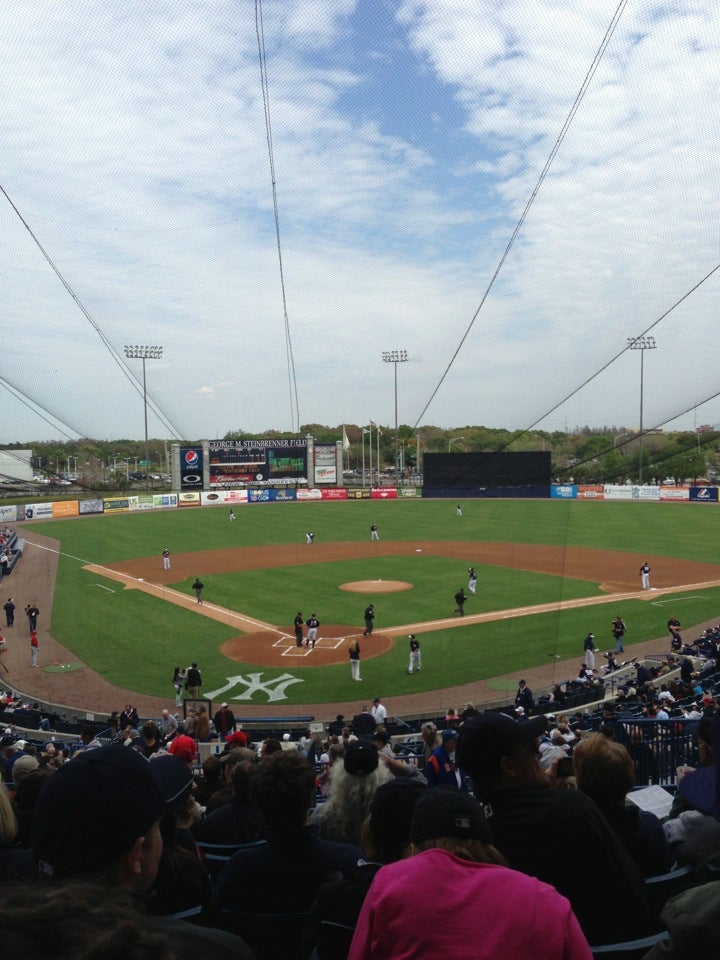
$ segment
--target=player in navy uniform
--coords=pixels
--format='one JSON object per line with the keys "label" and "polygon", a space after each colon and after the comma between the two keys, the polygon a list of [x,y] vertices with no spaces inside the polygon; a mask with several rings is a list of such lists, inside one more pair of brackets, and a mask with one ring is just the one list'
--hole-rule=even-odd
{"label": "player in navy uniform", "polygon": [[421,670],[421,655],[420,644],[415,635],[410,633],[409,638],[410,657],[409,661],[408,674],[412,674],[415,666],[418,672]]}
{"label": "player in navy uniform", "polygon": [[641,577],[642,590],[646,590],[650,589],[650,575],[651,569],[646,560],[641,567],[639,572]]}
{"label": "player in navy uniform", "polygon": [[367,636],[372,633],[374,625],[374,619],[375,617],[373,604],[369,604],[364,613],[364,618],[365,628],[362,636]]}
{"label": "player in navy uniform", "polygon": [[303,627],[304,621],[301,612],[298,612],[294,619],[294,629],[297,647],[302,647],[303,643]]}
{"label": "player in navy uniform", "polygon": [[306,646],[311,646],[314,650],[317,638],[317,631],[320,624],[318,618],[314,612],[306,622],[308,629],[307,637],[305,642]]}

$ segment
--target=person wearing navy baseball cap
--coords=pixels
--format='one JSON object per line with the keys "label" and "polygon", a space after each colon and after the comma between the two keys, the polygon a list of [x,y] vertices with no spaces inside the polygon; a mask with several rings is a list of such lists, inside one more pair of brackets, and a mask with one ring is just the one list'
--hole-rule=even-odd
{"label": "person wearing navy baseball cap", "polygon": [[162,850],[159,823],[162,814],[188,796],[192,787],[192,776],[188,766],[179,759],[168,755],[149,761],[134,750],[112,745],[81,753],[58,770],[47,780],[38,797],[32,820],[32,851],[41,872],[49,876],[65,878],[100,874],[111,878],[120,886],[134,892],[145,892],[153,882]]}

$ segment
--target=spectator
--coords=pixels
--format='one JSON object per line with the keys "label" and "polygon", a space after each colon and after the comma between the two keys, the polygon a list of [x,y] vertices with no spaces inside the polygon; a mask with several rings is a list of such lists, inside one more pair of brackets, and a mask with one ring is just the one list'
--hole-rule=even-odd
{"label": "spectator", "polygon": [[13,766],[16,761],[27,754],[25,750],[26,745],[26,741],[21,739],[14,740],[12,736],[6,735],[0,739],[0,747],[3,756],[2,779],[7,783],[13,783]]}
{"label": "spectator", "polygon": [[686,767],[679,771],[677,792],[670,814],[664,825],[664,832],[673,855],[680,864],[701,867],[709,863],[717,864],[720,860],[720,821],[715,817],[716,803],[716,765],[714,761],[712,739],[713,721],[711,717],[703,717],[699,724],[697,737],[700,766],[696,771]]}
{"label": "spectator", "polygon": [[178,721],[175,716],[171,715],[167,709],[162,710],[159,726],[159,733],[162,741],[166,743],[176,735],[178,728]]}
{"label": "spectator", "polygon": [[139,714],[135,707],[127,703],[120,715],[120,728],[124,730],[127,727],[132,727],[133,729],[137,729],[139,725]]}
{"label": "spectator", "polygon": [[212,795],[223,788],[225,784],[222,775],[222,767],[219,756],[214,755],[210,755],[202,762],[202,775],[194,790],[194,796],[197,803],[204,807],[206,807],[209,800]]}
{"label": "spectator", "polygon": [[194,734],[194,738],[199,742],[207,742],[210,738],[210,723],[206,708],[203,706],[198,706],[196,713],[196,721]]}
{"label": "spectator", "polygon": [[251,797],[251,784],[258,765],[248,760],[242,760],[232,765],[230,779],[232,796],[229,802],[219,807],[194,826],[194,833],[197,838],[205,842],[219,844],[237,844],[250,842],[262,838],[267,830],[264,819]]}
{"label": "spectator", "polygon": [[215,810],[232,801],[233,796],[231,780],[232,772],[234,765],[244,760],[248,760],[254,763],[256,758],[253,750],[247,747],[235,747],[220,756],[219,761],[221,767],[223,783],[222,788],[213,792],[206,805],[206,815],[210,815]]}
{"label": "spectator", "polygon": [[655,815],[632,804],[626,804],[626,796],[635,786],[635,765],[625,746],[598,734],[592,734],[576,745],[573,755],[573,768],[578,789],[590,797],[605,817],[619,839],[645,877],[660,875],[670,870],[674,859],[667,845],[662,825]]}
{"label": "spectator", "polygon": [[521,707],[526,715],[530,715],[533,711],[534,707],[534,701],[532,692],[524,679],[520,679],[517,692],[515,697],[514,704],[515,708]]}
{"label": "spectator", "polygon": [[14,796],[12,801],[18,824],[18,835],[17,842],[19,846],[29,849],[31,845],[31,829],[33,813],[37,799],[48,778],[53,775],[57,767],[45,766],[31,772],[24,776],[16,787]]}
{"label": "spectator", "polygon": [[197,751],[195,742],[192,738],[185,735],[180,735],[172,740],[168,746],[168,753],[180,760],[189,767],[192,768]]}
{"label": "spectator", "polygon": [[352,733],[358,737],[370,737],[377,725],[376,720],[369,710],[367,706],[363,706],[361,712],[354,717],[352,722],[351,729]]}
{"label": "spectator", "polygon": [[373,705],[371,709],[371,714],[375,721],[376,725],[382,725],[386,722],[387,716],[387,711],[385,707],[381,702],[380,697],[375,697],[373,701]]}
{"label": "spectator", "polygon": [[329,881],[320,887],[306,924],[303,936],[307,956],[315,949],[314,960],[346,960],[348,944],[338,944],[336,938],[321,925],[323,920],[354,927],[363,903],[374,877],[382,865],[398,861],[405,855],[410,838],[410,825],[413,808],[426,789],[422,782],[396,779],[379,786],[373,798],[369,815],[362,827],[362,846],[366,859],[360,862],[356,873],[346,879]]}
{"label": "spectator", "polygon": [[230,960],[238,949],[237,960],[249,960],[251,953],[242,941],[225,933],[143,915],[133,897],[117,889],[109,898],[106,887],[97,883],[76,880],[60,884],[30,886],[21,884],[5,891],[3,897],[11,914],[3,924],[3,944],[6,951],[25,960],[81,960],[91,955],[106,960],[164,960],[211,956],[216,960]]}
{"label": "spectator", "polygon": [[[690,955],[713,957],[720,953],[720,927],[717,922],[720,911],[720,884],[714,881],[690,889],[670,899],[662,910],[661,919],[670,934],[670,939],[654,946],[646,956],[644,960],[684,960]],[[716,819],[720,820],[720,788],[717,778],[710,776],[711,771],[715,775],[720,751],[720,717],[715,717],[712,722],[711,738],[714,761],[713,766],[696,771],[704,782],[705,796],[703,801]],[[689,774],[681,780],[681,784],[688,778]],[[695,787],[702,787],[699,781]]]}
{"label": "spectator", "polygon": [[[531,957],[540,960],[591,960],[591,952],[567,900],[546,884],[508,868],[499,852],[492,845],[492,836],[479,801],[463,792],[441,788],[429,791],[415,803],[410,831],[413,856],[383,867],[375,877],[359,917],[348,960],[390,960],[399,956],[426,957],[450,956],[489,960],[499,957]],[[420,903],[439,878],[451,893],[455,923],[440,923],[434,911],[422,911],[410,919],[406,905]]]}
{"label": "spectator", "polygon": [[331,870],[343,875],[353,873],[362,854],[359,848],[318,838],[306,826],[308,813],[314,796],[315,774],[313,768],[300,754],[280,751],[259,764],[253,782],[252,795],[268,826],[267,843],[242,849],[234,854],[219,877],[215,892],[217,908],[254,913],[301,911],[308,909],[315,897],[318,888]]}
{"label": "spectator", "polygon": [[203,682],[201,672],[196,661],[187,669],[185,685],[187,693],[189,699],[195,700],[199,697],[200,689]]}
{"label": "spectator", "polygon": [[330,786],[327,802],[316,808],[310,822],[316,826],[318,835],[326,839],[349,844],[359,845],[362,824],[369,812],[371,802],[378,787],[392,778],[392,772],[383,764],[379,764],[378,749],[371,741],[357,740],[344,749],[343,762],[333,765],[330,777]]}
{"label": "spectator", "polygon": [[[131,750],[111,746],[83,752],[50,776],[39,795],[34,812],[32,832],[33,853],[43,873],[55,877],[102,875],[124,889],[139,892],[148,890],[154,878],[161,849],[159,826],[160,817],[190,786],[188,769],[175,758],[163,757],[151,763]],[[72,824],[82,824],[82,843],[72,828]]]}
{"label": "spectator", "polygon": [[[30,851],[18,846],[19,827],[14,808],[5,784],[0,783],[0,880],[7,882],[8,886],[21,878],[34,876],[35,871]],[[7,886],[3,893],[7,892]]]}
{"label": "spectator", "polygon": [[141,750],[145,757],[149,757],[163,747],[160,738],[160,731],[157,724],[151,720],[147,720],[142,725],[141,732],[143,743]]}
{"label": "spectator", "polygon": [[[521,724],[498,712],[488,712],[465,723],[461,731],[456,760],[472,778],[475,796],[491,810],[490,824],[496,846],[513,867],[551,884],[569,900],[589,943],[607,943],[644,936],[649,930],[649,910],[641,877],[632,861],[593,802],[578,790],[550,790],[550,781],[539,764],[538,738],[545,730],[546,719],[540,715]],[[624,908],[609,914],[597,906],[607,899],[608,891]],[[592,859],[592,870],[582,852],[587,850]],[[567,856],[558,856],[558,851],[567,851]]]}
{"label": "spectator", "polygon": [[442,744],[442,739],[438,731],[435,723],[431,721],[426,721],[421,726],[421,736],[423,743],[423,767],[427,764],[433,751]]}
{"label": "spectator", "polygon": [[[84,902],[85,911],[93,912],[97,903],[123,898],[121,891],[139,895],[149,890],[155,880],[162,849],[160,820],[190,789],[189,769],[173,757],[163,756],[149,762],[134,752],[115,745],[83,752],[49,777],[38,799],[33,820],[33,854],[42,872],[63,890],[63,881],[85,878],[100,885],[92,898]],[[140,928],[162,932],[172,944],[171,957],[206,956],[252,960],[244,941],[215,930],[207,930],[177,921],[145,917],[139,913],[129,915]],[[126,934],[123,924],[105,930],[111,943],[119,943]],[[53,957],[87,956],[88,943],[83,943],[83,952],[60,949]],[[72,937],[60,938],[60,929],[55,926],[43,947],[43,956],[49,956],[48,943]],[[49,887],[40,885],[32,888],[31,900],[46,898]],[[3,947],[8,950],[10,928],[3,923]],[[101,955],[115,956],[106,945]],[[67,909],[68,896],[59,898]]]}
{"label": "spectator", "polygon": [[460,790],[462,786],[463,774],[457,766],[455,755],[460,733],[451,729],[447,729],[442,732],[441,739],[441,745],[433,750],[425,769],[425,775],[429,788],[441,785],[450,786]]}
{"label": "spectator", "polygon": [[235,729],[235,717],[225,701],[214,715],[213,721],[216,732],[221,742],[225,741],[228,735],[232,734]]}

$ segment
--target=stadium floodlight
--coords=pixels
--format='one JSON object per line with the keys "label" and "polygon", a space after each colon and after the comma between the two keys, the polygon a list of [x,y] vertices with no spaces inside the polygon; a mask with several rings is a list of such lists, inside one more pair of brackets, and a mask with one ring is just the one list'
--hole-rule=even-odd
{"label": "stadium floodlight", "polygon": [[151,359],[162,359],[163,347],[158,345],[149,346],[147,345],[126,345],[124,349],[126,358],[131,359],[142,359],[143,381],[144,426],[145,444],[145,469],[146,489],[149,489],[149,473],[150,469],[149,452],[148,426],[147,403],[146,372],[146,360]]}
{"label": "stadium floodlight", "polygon": [[465,437],[460,436],[448,438],[448,453],[450,453],[452,444],[458,442],[463,441]]}
{"label": "stadium floodlight", "polygon": [[627,340],[629,350],[638,350],[641,352],[640,375],[640,415],[639,430],[640,434],[639,451],[639,465],[638,478],[641,485],[643,480],[643,405],[644,383],[644,351],[656,349],[657,345],[654,337],[642,335],[634,338],[628,337]]}
{"label": "stadium floodlight", "polygon": [[394,364],[394,399],[395,421],[395,458],[396,480],[397,481],[399,441],[398,434],[398,397],[397,374],[397,367],[398,363],[408,362],[408,355],[406,350],[382,351],[382,358],[383,362]]}

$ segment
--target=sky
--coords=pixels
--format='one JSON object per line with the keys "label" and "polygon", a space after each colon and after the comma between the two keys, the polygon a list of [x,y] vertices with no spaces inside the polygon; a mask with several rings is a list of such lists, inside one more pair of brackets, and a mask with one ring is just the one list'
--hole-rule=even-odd
{"label": "sky", "polygon": [[[720,354],[717,317],[720,286],[720,6],[707,0],[671,0],[468,3],[464,0],[174,0],[72,3],[22,0],[1,6],[0,213],[0,442],[144,436],[142,361],[124,358],[125,345],[162,345],[163,357],[146,361],[150,436],[190,440],[319,424],[395,423],[395,374],[399,424],[452,428],[470,424],[548,430],[640,425],[678,430],[720,421]],[[629,350],[628,339],[653,336],[655,349]],[[406,363],[383,363],[383,351],[407,350]],[[259,56],[257,22],[263,26],[265,85]],[[273,185],[277,204],[283,284],[279,263]]]}

